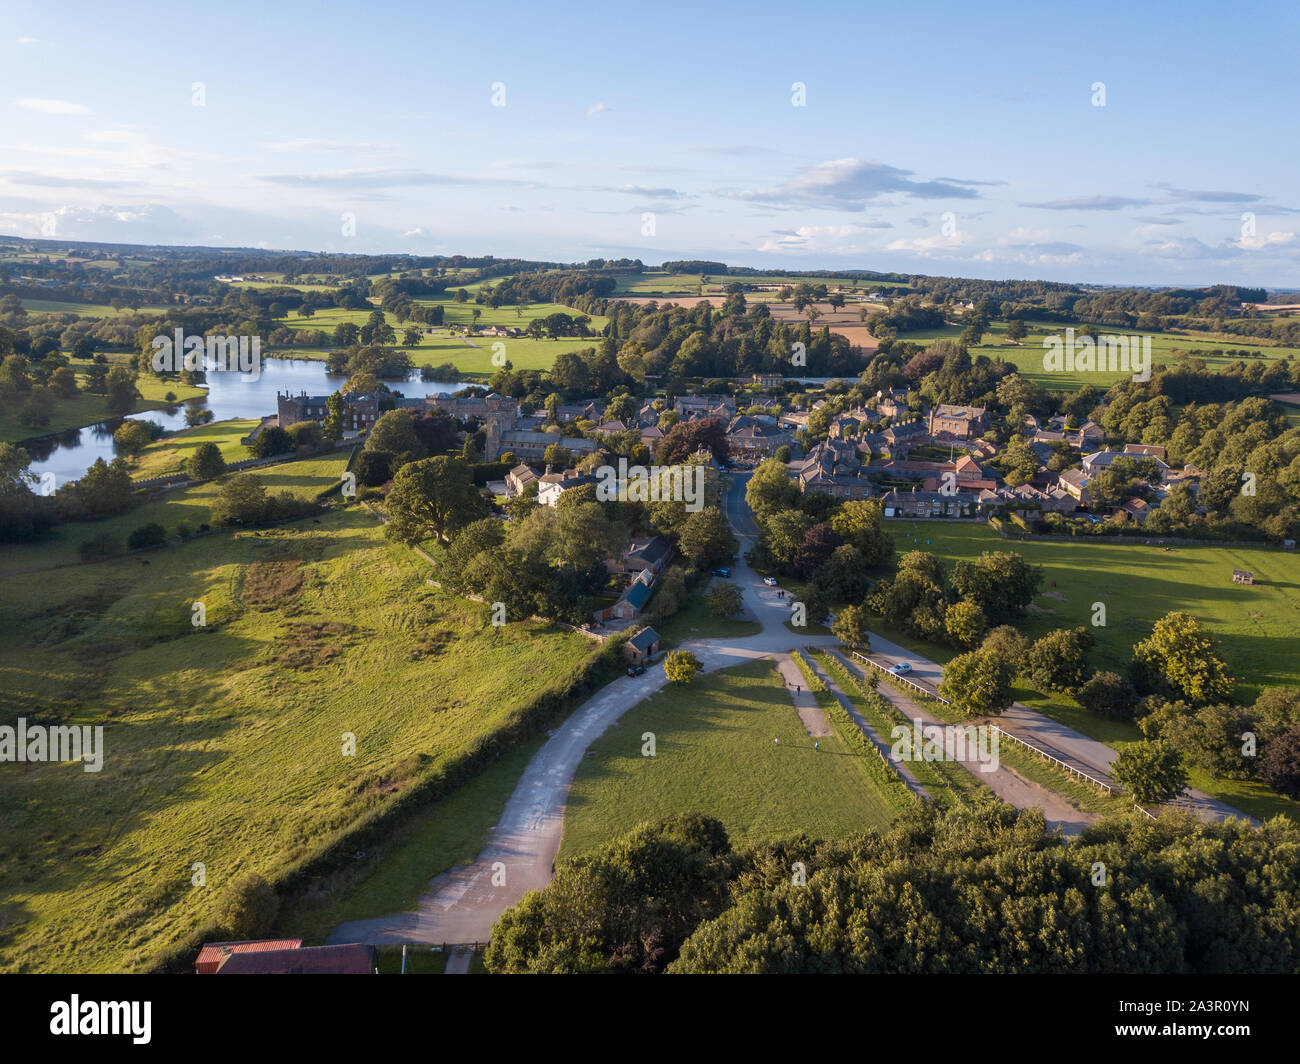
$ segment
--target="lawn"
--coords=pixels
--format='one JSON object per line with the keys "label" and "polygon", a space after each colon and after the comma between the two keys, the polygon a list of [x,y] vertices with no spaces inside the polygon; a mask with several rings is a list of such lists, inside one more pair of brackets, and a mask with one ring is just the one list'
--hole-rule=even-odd
{"label": "lawn", "polygon": [[[734,845],[749,845],[805,832],[814,838],[833,839],[891,822],[894,814],[890,801],[855,758],[862,757],[833,735],[820,738],[821,749],[816,751],[772,662],[755,661],[718,673],[698,676],[690,685],[667,687],[631,710],[592,745],[577,771],[568,799],[561,855],[562,859],[593,851],[644,820],[698,810],[721,820]],[[653,759],[641,755],[644,732],[655,733],[657,750]]]}
{"label": "lawn", "polygon": [[149,446],[133,464],[132,473],[138,479],[158,477],[182,471],[185,462],[201,444],[211,442],[217,445],[227,464],[252,458],[248,449],[240,441],[259,423],[257,419],[233,419],[189,428],[161,438]]}
{"label": "lawn", "polygon": [[702,594],[690,596],[685,606],[656,629],[663,638],[666,647],[673,647],[690,640],[713,638],[741,638],[759,634],[763,627],[755,620],[735,618],[719,618],[710,611]]}
{"label": "lawn", "polygon": [[[972,356],[984,355],[1014,364],[1022,376],[1049,390],[1072,391],[1090,383],[1103,392],[1116,381],[1132,375],[1118,372],[1050,372],[1044,369],[1044,337],[1064,335],[1065,326],[1053,323],[1027,322],[1029,333],[1018,345],[1003,339],[1007,323],[991,323],[982,343],[970,349]],[[1300,348],[1265,345],[1251,337],[1229,337],[1214,339],[1134,329],[1120,330],[1103,326],[1098,332],[1102,335],[1150,336],[1152,340],[1152,358],[1156,365],[1177,363],[1174,351],[1186,352],[1205,361],[1211,371],[1221,370],[1239,359],[1207,356],[1203,353],[1213,349],[1259,351],[1265,362],[1289,357],[1300,358]],[[934,329],[913,331],[900,334],[900,338],[917,343],[942,338],[956,339],[963,330],[958,326],[944,325]]]}
{"label": "lawn", "polygon": [[[318,854],[353,828],[514,721],[537,697],[563,686],[595,651],[584,637],[534,621],[494,629],[481,609],[425,586],[426,566],[409,551],[384,541],[381,526],[360,507],[268,530],[217,533],[151,552],[146,570],[138,557],[6,578],[0,608],[0,696],[6,719],[104,726],[104,770],[89,774],[73,763],[8,765],[0,781],[0,971],[136,972],[209,931],[218,900],[233,881],[253,872],[272,878]],[[487,804],[438,829],[429,861],[384,897],[397,897],[444,856],[453,859],[478,845]],[[190,626],[191,604],[206,604],[207,626]],[[205,884],[193,885],[196,862],[204,867]],[[348,733],[355,735],[355,754],[343,751]]]}

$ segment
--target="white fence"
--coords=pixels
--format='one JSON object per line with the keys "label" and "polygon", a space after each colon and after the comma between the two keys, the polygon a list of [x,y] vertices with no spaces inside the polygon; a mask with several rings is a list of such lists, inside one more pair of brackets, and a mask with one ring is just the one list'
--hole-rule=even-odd
{"label": "white fence", "polygon": [[888,668],[855,651],[849,650],[850,655],[855,659],[878,670],[889,677],[893,681],[903,684],[915,690],[926,697],[947,705],[952,705],[951,701],[940,695],[936,691],[928,689],[911,680],[905,675],[900,675],[893,672]]}

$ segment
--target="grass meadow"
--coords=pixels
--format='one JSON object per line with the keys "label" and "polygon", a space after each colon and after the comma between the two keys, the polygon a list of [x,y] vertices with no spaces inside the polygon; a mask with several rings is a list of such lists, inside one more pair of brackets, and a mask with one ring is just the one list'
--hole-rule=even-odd
{"label": "grass meadow", "polygon": [[[313,857],[362,818],[400,797],[416,778],[468,753],[540,695],[565,682],[594,651],[586,638],[536,622],[493,628],[481,607],[446,597],[425,585],[426,566],[409,551],[385,542],[378,522],[358,506],[273,529],[214,533],[141,556],[7,577],[0,605],[0,699],[6,720],[104,726],[104,769],[92,774],[73,764],[5,764],[0,769],[0,969],[7,971],[138,971],[208,930],[223,890],[249,872],[267,876]],[[385,900],[409,894],[416,881],[476,846],[490,808],[473,804],[411,836],[407,870],[386,868],[373,892]],[[321,927],[310,907],[284,913],[287,921]],[[205,603],[207,626],[191,626],[191,605]],[[356,736],[355,755],[343,756],[344,733]],[[205,885],[194,885],[196,863],[205,868]]]}

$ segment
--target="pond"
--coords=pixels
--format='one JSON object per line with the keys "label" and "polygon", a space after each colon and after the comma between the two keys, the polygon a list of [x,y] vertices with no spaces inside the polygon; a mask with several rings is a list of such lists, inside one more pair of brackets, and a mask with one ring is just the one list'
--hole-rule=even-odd
{"label": "pond", "polygon": [[[211,410],[215,421],[243,418],[259,418],[277,412],[277,393],[320,395],[337,391],[347,378],[328,374],[322,360],[264,359],[259,377],[225,372],[208,372],[206,397],[173,406],[132,415],[130,419],[154,421],[168,430],[185,429],[185,412],[190,404]],[[78,429],[23,441],[20,445],[32,456],[31,473],[54,473],[56,487],[79,477],[100,457],[110,462],[116,455],[111,434],[127,419],[117,418]],[[417,373],[408,381],[385,381],[388,388],[407,397],[449,393],[465,386],[454,382],[422,382]]]}

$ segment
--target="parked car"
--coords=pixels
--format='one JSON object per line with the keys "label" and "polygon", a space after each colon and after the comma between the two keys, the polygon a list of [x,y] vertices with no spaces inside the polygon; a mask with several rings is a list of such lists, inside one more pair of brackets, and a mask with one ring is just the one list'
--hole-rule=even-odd
{"label": "parked car", "polygon": [[905,662],[899,662],[890,667],[889,671],[896,675],[904,675],[911,672],[911,667],[909,663]]}
{"label": "parked car", "polygon": [[764,584],[770,587],[776,587],[778,582],[775,577],[766,577],[762,580]]}
{"label": "parked car", "polygon": [[727,578],[731,577],[731,570],[727,567],[721,567],[713,570],[713,575],[718,577]]}
{"label": "parked car", "polygon": [[638,676],[644,674],[646,671],[645,667],[640,665],[630,665],[627,669],[627,676]]}

